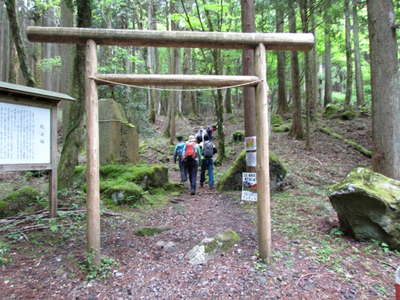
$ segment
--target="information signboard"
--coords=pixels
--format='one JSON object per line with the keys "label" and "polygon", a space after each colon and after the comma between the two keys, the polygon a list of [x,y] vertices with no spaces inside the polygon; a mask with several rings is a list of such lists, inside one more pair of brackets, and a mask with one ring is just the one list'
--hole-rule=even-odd
{"label": "information signboard", "polygon": [[51,109],[24,105],[0,102],[0,165],[13,164],[47,164],[51,163]]}

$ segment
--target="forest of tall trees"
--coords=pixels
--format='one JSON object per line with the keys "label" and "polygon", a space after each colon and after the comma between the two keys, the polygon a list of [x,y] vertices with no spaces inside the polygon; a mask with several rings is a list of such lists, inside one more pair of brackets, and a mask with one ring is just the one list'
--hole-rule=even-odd
{"label": "forest of tall trees", "polygon": [[[4,286],[9,298],[120,299],[176,299],[248,298],[253,299],[385,299],[392,296],[392,275],[400,263],[400,65],[400,0],[386,0],[69,0],[0,0],[0,82],[11,83],[68,94],[77,100],[58,105],[57,124],[58,149],[51,149],[59,158],[57,175],[59,208],[56,218],[47,211],[47,172],[40,169],[12,173],[0,172],[0,287]],[[39,42],[27,34],[29,26],[85,28],[166,31],[202,32],[210,36],[215,32],[270,33],[300,33],[315,39],[315,44],[304,51],[275,51],[262,43],[249,48],[223,49],[164,47],[139,47],[102,45],[86,38],[51,43]],[[257,80],[246,86],[228,86],[215,88],[140,86],[101,81],[104,74],[254,75]],[[183,152],[178,155],[178,144],[193,151],[193,162],[187,163]],[[110,162],[98,162],[104,148],[111,149]],[[0,85],[0,96],[5,95],[4,103],[19,103],[8,91],[2,93]],[[206,139],[213,154],[205,156]],[[94,101],[96,107],[88,119],[87,112]],[[135,159],[127,160],[129,150],[135,153]],[[0,143],[6,129],[0,126]],[[95,246],[91,246],[90,236],[95,236]],[[268,240],[268,250],[259,246]],[[201,178],[196,191],[196,176]],[[89,96],[95,89],[99,96]],[[268,220],[261,212],[268,210]]]}
{"label": "forest of tall trees", "polygon": [[[366,1],[348,0],[342,2],[325,0],[277,1],[197,1],[78,1],[23,1],[7,0],[0,2],[1,25],[0,34],[0,47],[2,62],[0,69],[0,80],[24,84],[68,93],[80,99],[84,96],[81,82],[83,53],[80,47],[54,44],[35,45],[27,41],[25,30],[27,25],[138,29],[214,31],[311,32],[316,35],[316,46],[312,52],[300,55],[293,52],[289,61],[289,53],[281,52],[268,56],[268,81],[270,89],[272,111],[284,116],[290,113],[294,115],[290,135],[298,139],[305,137],[307,146],[311,150],[310,132],[317,112],[321,112],[328,104],[341,106],[345,111],[370,111],[375,89],[371,85],[374,80],[374,57],[370,57],[369,40],[374,53],[374,31],[375,26],[368,27],[368,19],[373,18],[374,11],[381,9],[395,17],[400,12],[388,1],[382,1],[382,8]],[[151,90],[115,88],[100,89],[100,97],[112,96],[121,103],[128,114],[129,119],[145,132],[148,123],[155,123],[159,115],[168,117],[165,134],[172,137],[176,135],[175,118],[180,116],[193,117],[200,115],[214,115],[218,128],[219,159],[225,158],[224,114],[243,110],[243,104],[251,106],[246,108],[245,127],[247,136],[256,135],[251,125],[253,88],[246,88],[243,92],[239,89],[211,92],[162,92]],[[113,46],[99,48],[99,70],[104,73],[178,73],[201,74],[249,74],[253,72],[251,55],[232,50],[228,51],[189,49],[124,48]],[[63,106],[63,145],[60,168],[70,174],[69,166],[77,165],[77,156],[83,145],[81,132],[83,109],[81,102]],[[396,43],[395,20],[388,19],[388,30],[392,32]],[[395,44],[390,64],[397,67],[397,50]],[[300,118],[303,112],[306,119]]]}

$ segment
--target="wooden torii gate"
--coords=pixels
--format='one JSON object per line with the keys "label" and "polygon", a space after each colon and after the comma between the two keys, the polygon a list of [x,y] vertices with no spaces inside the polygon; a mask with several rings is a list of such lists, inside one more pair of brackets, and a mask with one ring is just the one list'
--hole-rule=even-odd
{"label": "wooden torii gate", "polygon": [[[87,247],[94,255],[94,264],[100,264],[100,203],[99,180],[99,145],[98,100],[97,85],[104,84],[109,81],[116,83],[138,85],[208,86],[223,87],[243,84],[247,86],[251,85],[256,87],[257,168],[257,187],[258,197],[257,220],[259,251],[262,258],[269,260],[271,256],[271,233],[269,169],[268,89],[266,78],[266,50],[277,50],[308,51],[314,46],[314,36],[309,33],[252,33],[218,32],[168,31],[107,29],[50,27],[28,27],[27,31],[28,39],[33,42],[44,42],[86,44],[86,74],[85,78],[87,125],[87,243]],[[255,49],[255,76],[190,75],[179,75],[175,74],[161,75],[150,74],[142,75],[97,74],[97,60],[96,45],[142,46],[155,47],[219,48],[226,49]]]}

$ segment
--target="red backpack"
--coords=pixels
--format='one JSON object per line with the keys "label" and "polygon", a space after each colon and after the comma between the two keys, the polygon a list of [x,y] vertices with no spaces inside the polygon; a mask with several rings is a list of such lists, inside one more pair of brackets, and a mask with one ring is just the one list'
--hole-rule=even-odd
{"label": "red backpack", "polygon": [[183,154],[183,158],[187,160],[195,160],[197,155],[195,148],[196,147],[196,143],[194,142],[190,142],[186,144],[185,153]]}

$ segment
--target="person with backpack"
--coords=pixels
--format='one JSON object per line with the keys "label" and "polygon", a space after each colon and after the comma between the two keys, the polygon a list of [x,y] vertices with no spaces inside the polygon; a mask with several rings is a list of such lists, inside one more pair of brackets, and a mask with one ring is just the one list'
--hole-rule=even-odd
{"label": "person with backpack", "polygon": [[196,187],[197,173],[198,167],[201,162],[201,154],[199,146],[196,141],[196,139],[194,136],[190,136],[188,141],[185,145],[184,149],[183,150],[183,155],[184,165],[187,171],[188,177],[189,175],[190,187],[190,191],[191,195],[195,195],[196,191]]}
{"label": "person with backpack", "polygon": [[213,130],[214,132],[213,127],[212,125],[208,125],[206,130],[208,137],[209,135],[209,140],[212,141],[213,137]]}
{"label": "person with backpack", "polygon": [[202,147],[203,158],[201,166],[200,182],[200,186],[202,187],[204,186],[205,178],[205,173],[207,169],[208,175],[208,181],[210,189],[214,189],[214,185],[213,164],[213,155],[217,153],[217,150],[215,146],[210,139],[208,135],[204,135],[204,141]]}
{"label": "person with backpack", "polygon": [[205,129],[202,127],[200,127],[196,134],[196,139],[199,144],[203,142],[204,141],[204,137],[207,133]]}
{"label": "person with backpack", "polygon": [[185,146],[185,143],[182,136],[177,136],[178,143],[177,144],[175,147],[173,155],[174,163],[176,163],[178,159],[179,168],[180,172],[181,182],[185,182],[187,179],[187,171],[184,165],[183,158],[183,150]]}

